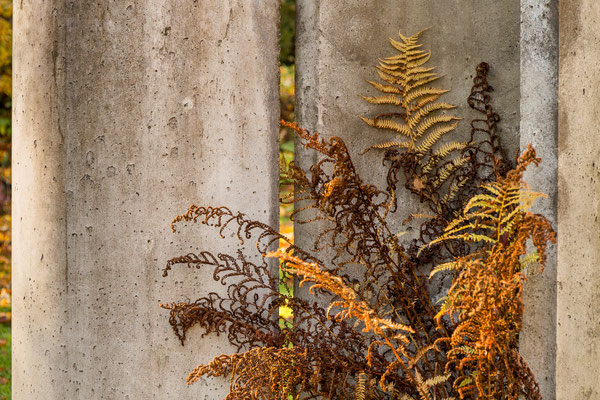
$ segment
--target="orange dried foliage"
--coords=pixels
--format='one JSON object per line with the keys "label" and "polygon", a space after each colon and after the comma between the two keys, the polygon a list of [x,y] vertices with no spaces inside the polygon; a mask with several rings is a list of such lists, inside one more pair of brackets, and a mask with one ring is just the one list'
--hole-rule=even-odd
{"label": "orange dried foliage", "polygon": [[[204,334],[225,334],[239,353],[217,356],[212,362],[197,367],[187,379],[190,384],[205,376],[230,376],[229,400],[314,399],[396,399],[405,400],[518,398],[540,399],[533,374],[518,352],[517,336],[522,324],[523,268],[531,262],[546,263],[547,243],[556,240],[548,220],[527,210],[539,194],[529,191],[521,179],[527,165],[540,163],[530,147],[511,169],[497,134],[498,116],[491,107],[487,80],[488,64],[479,64],[468,104],[485,116],[472,122],[470,141],[436,146],[439,139],[453,129],[456,118],[439,115],[436,110],[426,109],[432,123],[444,126],[452,119],[451,130],[431,131],[428,142],[419,144],[429,125],[406,133],[410,140],[383,146],[389,171],[385,190],[363,182],[341,137],[324,138],[285,121],[281,125],[296,135],[299,144],[318,153],[317,161],[306,170],[293,162],[282,161],[281,184],[294,185],[294,196],[284,200],[294,207],[290,218],[297,224],[314,224],[319,227],[312,248],[302,248],[277,230],[226,207],[193,206],[173,220],[172,228],[190,221],[216,230],[222,238],[234,236],[240,248],[233,254],[204,251],[171,258],[163,271],[166,277],[177,264],[196,269],[211,269],[214,279],[228,286],[225,294],[208,293],[193,301],[181,301],[160,305],[171,312],[169,322],[183,345],[192,326],[199,326]],[[387,84],[372,84],[386,95],[370,99],[373,104],[396,104],[405,110],[392,115],[408,122],[408,113],[437,100],[446,90],[426,88],[407,90],[407,75],[428,73],[405,68],[407,63],[418,69],[428,60],[429,52],[418,50],[417,35],[391,44],[405,54],[388,60],[380,70]],[[397,218],[396,189],[403,178],[407,189],[430,207],[431,214],[409,214],[405,221],[425,216],[417,239],[405,242],[391,227],[391,218]],[[434,264],[433,274],[448,270],[455,274],[444,305],[436,306],[426,277]],[[269,257],[280,258],[285,274],[292,273],[300,284],[310,286],[311,297],[301,298],[280,290],[277,266]],[[391,115],[365,121],[372,126],[402,133],[406,128],[402,122],[388,121]],[[293,315],[293,323],[286,322],[279,311],[284,305]],[[424,85],[434,77],[420,76],[414,84]],[[532,242],[538,253],[527,254],[527,243]],[[423,94],[425,104],[410,105]],[[446,158],[453,152],[461,152],[452,161]]]}
{"label": "orange dried foliage", "polygon": [[[524,269],[528,264],[537,263],[542,270],[546,263],[548,243],[556,243],[556,235],[546,217],[528,211],[534,200],[543,194],[529,191],[522,179],[523,173],[528,165],[541,162],[530,145],[519,159],[516,168],[494,183],[485,186],[486,193],[473,197],[466,206],[462,216],[449,224],[444,235],[427,246],[446,241],[462,240],[481,245],[474,252],[443,265],[435,273],[446,268],[456,272],[443,307],[437,318],[438,323],[445,317],[449,318],[455,326],[450,336],[439,340],[450,344],[446,371],[459,372],[453,384],[461,399],[472,393],[481,399],[498,399],[517,400],[521,394],[528,399],[541,399],[539,389],[531,371],[518,352],[518,335],[522,326]],[[528,242],[537,250],[528,254]]]}

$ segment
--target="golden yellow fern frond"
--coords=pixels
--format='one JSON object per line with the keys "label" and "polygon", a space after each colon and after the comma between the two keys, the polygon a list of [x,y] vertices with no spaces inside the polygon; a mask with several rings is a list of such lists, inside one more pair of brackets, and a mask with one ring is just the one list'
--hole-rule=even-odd
{"label": "golden yellow fern frond", "polygon": [[444,165],[438,172],[436,178],[433,180],[432,185],[434,188],[438,188],[442,186],[451,175],[457,170],[463,166],[470,161],[470,156],[466,155],[467,156],[461,156],[453,160],[449,163]]}
{"label": "golden yellow fern frond", "polygon": [[404,104],[409,104],[418,99],[425,96],[438,95],[438,96],[449,92],[449,90],[443,89],[439,89],[427,87],[420,87],[420,88],[412,90],[408,93],[405,94],[404,99]]}
{"label": "golden yellow fern frond", "polygon": [[[374,118],[362,118],[369,126],[381,129],[389,129],[397,132],[410,139],[411,146],[399,146],[410,152],[415,151],[420,147],[421,155],[416,158],[418,163],[423,154],[437,142],[443,134],[448,132],[455,128],[456,117],[449,115],[437,114],[441,111],[456,108],[452,104],[436,101],[449,90],[429,86],[442,77],[434,72],[435,67],[429,67],[425,65],[431,57],[431,51],[421,48],[420,37],[423,31],[409,37],[399,34],[400,40],[389,39],[391,44],[399,53],[379,60],[379,65],[375,67],[379,76],[385,83],[367,81],[383,95],[370,97],[362,96],[370,104],[398,106],[400,110],[397,114],[402,115],[406,121],[406,125],[387,119],[383,119],[384,115]],[[382,144],[372,146],[372,148],[388,148],[393,146],[392,141]],[[424,143],[418,143],[420,138],[427,136]],[[431,135],[427,135],[431,130],[435,130]]]}
{"label": "golden yellow fern frond", "polygon": [[412,213],[404,220],[403,220],[402,224],[405,225],[411,222],[416,219],[430,219],[435,218],[435,215],[422,213]]}
{"label": "golden yellow fern frond", "polygon": [[376,67],[378,75],[382,80],[391,84],[397,84],[403,80],[406,79],[406,75],[398,71],[389,70],[380,66]]}
{"label": "golden yellow fern frond", "polygon": [[428,62],[431,57],[431,53],[428,53],[427,55],[421,58],[417,58],[416,60],[412,61],[408,61],[406,64],[407,68],[410,69],[422,66],[423,65],[427,62]]}
{"label": "golden yellow fern frond", "polygon": [[356,400],[366,400],[366,394],[367,390],[368,378],[366,374],[362,371],[361,371],[358,376],[357,384],[355,392],[355,396]]}
{"label": "golden yellow fern frond", "polygon": [[383,62],[388,64],[395,65],[401,65],[407,67],[409,63],[419,61],[425,58],[429,58],[431,54],[429,51],[423,50],[409,50],[406,47],[405,50],[401,52],[401,54],[389,57],[383,59]]}
{"label": "golden yellow fern frond", "polygon": [[446,134],[455,130],[458,125],[458,121],[453,123],[447,124],[438,127],[429,133],[419,146],[416,148],[416,152],[422,154],[426,153],[430,149],[438,142],[440,138]]}
{"label": "golden yellow fern frond", "polygon": [[456,261],[451,261],[453,262],[449,262],[441,264],[435,267],[431,272],[429,276],[429,278],[433,277],[436,274],[440,272],[445,271],[455,270],[459,267],[459,263]]}
{"label": "golden yellow fern frond", "polygon": [[[519,180],[503,178],[495,182],[489,183],[481,186],[486,192],[473,196],[464,207],[462,216],[458,217],[447,225],[443,234],[422,248],[422,249],[443,241],[454,240],[460,240],[471,242],[487,243],[493,246],[499,243],[505,243],[514,231],[519,221],[526,216],[528,210],[536,199],[546,196],[544,194],[532,191]],[[446,174],[442,170],[439,180]],[[454,161],[452,165],[460,165]]]}
{"label": "golden yellow fern frond", "polygon": [[528,254],[520,258],[521,270],[522,271],[526,269],[529,265],[534,264],[538,264],[540,260],[539,253],[536,251],[533,252]]}
{"label": "golden yellow fern frond", "polygon": [[426,118],[417,128],[414,137],[418,139],[423,136],[426,132],[434,126],[439,124],[448,123],[455,121],[459,121],[461,119],[456,117],[448,115],[436,115],[431,117]]}
{"label": "golden yellow fern frond", "polygon": [[422,47],[422,44],[409,44],[397,41],[389,37],[389,41],[394,48],[401,52],[405,52],[410,50],[415,51],[419,48]]}
{"label": "golden yellow fern frond", "polygon": [[445,375],[440,375],[427,379],[425,382],[426,387],[431,388],[447,382],[450,377],[450,373]]}
{"label": "golden yellow fern frond", "polygon": [[390,94],[386,95],[385,95],[373,97],[368,97],[362,96],[364,100],[372,104],[380,105],[383,104],[387,104],[394,105],[398,106],[402,104],[402,97]]}
{"label": "golden yellow fern frond", "polygon": [[442,159],[448,156],[451,152],[455,151],[459,151],[464,149],[470,144],[466,142],[451,142],[444,145],[434,152],[434,157],[440,159]]}
{"label": "golden yellow fern frond", "polygon": [[425,77],[420,79],[411,79],[413,82],[405,87],[405,91],[408,95],[412,90],[427,84],[435,81],[443,77],[439,75],[435,74],[431,74],[429,77]]}
{"label": "golden yellow fern frond", "polygon": [[419,110],[426,105],[434,102],[438,100],[441,95],[442,94],[434,94],[436,95],[425,96],[420,99],[413,105],[409,107],[410,111],[414,112]]}
{"label": "golden yellow fern frond", "polygon": [[430,114],[435,111],[442,110],[448,110],[456,108],[456,106],[449,103],[441,102],[439,103],[435,103],[431,104],[431,103],[427,105],[415,112],[409,117],[407,118],[407,122],[411,128],[415,127],[426,117]]}
{"label": "golden yellow fern frond", "polygon": [[442,200],[443,203],[446,204],[454,200],[454,199],[458,193],[469,181],[469,179],[461,178],[463,179],[456,180],[452,183],[448,191],[444,196]]}
{"label": "golden yellow fern frond", "polygon": [[417,351],[415,355],[411,357],[410,361],[408,365],[408,368],[413,368],[428,352],[432,351],[436,352],[437,350],[436,346],[435,344],[431,344],[431,345],[423,347]]}
{"label": "golden yellow fern frond", "polygon": [[396,86],[392,84],[388,85],[382,84],[372,81],[366,81],[378,90],[384,93],[402,94],[400,93],[402,93],[400,89]]}
{"label": "golden yellow fern frond", "polygon": [[391,130],[409,138],[411,137],[411,131],[409,127],[405,124],[399,123],[393,120],[387,118],[369,119],[362,117],[360,117],[367,125],[381,129]]}
{"label": "golden yellow fern frond", "polygon": [[372,149],[385,149],[393,147],[410,149],[412,146],[410,142],[406,141],[391,141],[382,143],[370,146],[367,150]]}
{"label": "golden yellow fern frond", "polygon": [[[410,81],[415,82],[432,77],[439,77],[436,73],[430,72],[415,72],[416,68],[410,72],[411,73],[406,74],[407,79],[409,84]],[[428,68],[429,70],[433,70],[435,68]]]}
{"label": "golden yellow fern frond", "polygon": [[[415,373],[415,378],[420,400],[433,400],[437,397],[431,395],[431,389],[442,384],[446,383],[450,378],[451,374],[442,375],[438,375],[428,379],[424,380],[420,373],[417,370]],[[453,399],[451,396],[449,399]]]}

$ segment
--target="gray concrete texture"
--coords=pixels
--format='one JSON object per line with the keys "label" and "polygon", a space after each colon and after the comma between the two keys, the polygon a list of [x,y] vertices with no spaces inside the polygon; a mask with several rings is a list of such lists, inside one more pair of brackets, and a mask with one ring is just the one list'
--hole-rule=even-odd
{"label": "gray concrete texture", "polygon": [[[445,76],[435,84],[452,91],[439,99],[459,106],[451,113],[464,118],[452,139],[459,140],[468,138],[470,119],[482,116],[468,107],[467,102],[476,66],[484,60],[491,65],[489,79],[494,88],[493,103],[502,116],[500,134],[510,153],[514,154],[519,144],[519,1],[425,1],[362,0],[317,2],[309,0],[298,0],[297,5],[297,62],[296,69],[297,119],[304,128],[317,131],[327,136],[337,135],[345,140],[360,174],[366,182],[385,187],[384,169],[372,166],[380,166],[383,152],[373,151],[360,155],[362,151],[371,145],[393,139],[390,133],[366,126],[358,116],[372,117],[380,113],[393,111],[393,107],[384,112],[385,107],[368,104],[360,95],[373,96],[380,94],[366,80],[379,80],[374,67],[380,58],[396,55],[397,51],[389,44],[388,38],[399,40],[398,31],[408,36],[429,27],[422,37],[425,47],[433,51],[428,66],[437,66],[437,72]],[[399,207],[395,227],[398,232],[407,230],[400,223],[409,213],[424,211],[417,198],[404,190],[402,182],[398,193]],[[303,246],[308,246],[314,227],[301,225],[296,227],[296,242]],[[306,166],[315,161],[315,152],[297,149],[299,164]]]}
{"label": "gray concrete texture", "polygon": [[191,369],[219,354],[232,351],[225,336],[199,337],[200,329],[192,331],[186,347],[181,346],[168,325],[168,313],[158,307],[159,302],[188,299],[226,287],[212,282],[212,271],[177,270],[164,280],[160,275],[167,258],[196,250],[225,249],[231,252],[235,241],[219,240],[216,231],[193,226],[174,236],[168,227],[173,216],[186,210],[190,203],[224,205],[247,211],[251,216],[271,224],[277,224],[279,83],[278,78],[278,1],[209,0],[188,2],[148,0],[79,2],[23,0],[15,3],[14,18],[14,246],[13,397],[17,399],[223,399],[228,383],[215,378],[186,388],[185,378]]}
{"label": "gray concrete texture", "polygon": [[[388,43],[388,37],[398,40],[398,30],[407,36],[431,26],[422,36],[425,46],[433,51],[429,64],[445,75],[437,85],[452,91],[440,99],[459,106],[455,114],[464,118],[455,137],[464,138],[469,131],[469,121],[476,115],[466,103],[472,83],[475,66],[483,60],[490,64],[489,82],[494,88],[491,102],[501,117],[499,133],[512,158],[520,144],[524,147],[530,142],[539,147],[543,157],[548,159],[542,168],[532,171],[530,177],[535,188],[550,193],[550,200],[539,209],[555,221],[554,203],[556,188],[556,46],[556,1],[487,0],[483,1],[455,0],[442,2],[417,0],[391,1],[371,0],[314,2],[310,0],[298,0],[297,23],[297,119],[304,128],[343,138],[348,145],[360,173],[367,182],[384,186],[383,168],[379,167],[382,154],[375,151],[359,155],[367,146],[392,139],[389,133],[367,127],[358,119],[358,115],[372,116],[382,112],[381,107],[367,104],[359,95],[377,95],[376,91],[365,80],[379,80],[373,67],[377,60],[398,53]],[[544,275],[534,274],[530,278],[527,306],[526,330],[522,336],[522,349],[533,369],[546,399],[554,399],[555,311],[555,267],[552,259]],[[399,193],[400,208],[397,221],[401,221],[410,213],[418,210],[418,201],[412,194]],[[296,225],[295,243],[308,248],[314,235],[314,226]],[[297,148],[297,161],[306,167],[316,159],[313,152]],[[299,295],[307,295],[305,290],[299,289]],[[407,229],[397,224],[398,232]],[[526,133],[519,137],[519,127]]]}
{"label": "gray concrete texture", "polygon": [[[299,0],[297,23],[297,119],[305,128],[342,137],[351,150],[359,171],[366,181],[383,185],[382,169],[371,167],[378,164],[382,153],[372,152],[362,155],[357,154],[370,145],[388,140],[387,133],[363,125],[357,115],[375,115],[381,111],[381,106],[372,106],[362,100],[358,94],[371,95],[377,93],[365,80],[378,80],[373,66],[378,58],[397,54],[387,41],[388,37],[398,40],[397,31],[409,36],[424,28],[431,27],[423,36],[424,45],[432,51],[430,63],[446,76],[439,81],[441,87],[453,90],[441,98],[458,106],[457,115],[465,118],[455,137],[464,138],[468,131],[468,123],[475,115],[466,103],[475,66],[483,60],[491,65],[489,81],[495,90],[492,94],[492,104],[502,117],[499,133],[511,156],[529,143],[533,143],[544,160],[541,167],[530,171],[527,177],[534,189],[547,193],[549,197],[536,206],[536,210],[556,221],[557,116],[558,30],[557,0],[535,1],[526,0],[480,1],[455,0],[443,2],[431,1],[343,1],[319,2]],[[545,399],[554,399],[556,318],[556,262],[552,254],[544,274],[531,273],[527,284],[526,313],[520,348],[535,372]],[[400,220],[419,206],[411,194],[400,195]],[[311,226],[301,225],[296,227],[296,242],[302,246],[310,246]],[[314,153],[298,148],[297,159],[306,166],[315,161]]]}
{"label": "gray concrete texture", "polygon": [[[194,366],[230,349],[224,337],[200,337],[194,329],[186,347],[180,346],[157,303],[190,298],[224,287],[212,283],[211,271],[197,272],[181,269],[164,280],[160,271],[168,257],[200,249],[232,250],[234,242],[219,240],[211,230],[193,226],[174,236],[168,222],[191,203],[227,205],[270,224],[277,224],[278,1],[215,0],[185,3],[151,0],[73,2],[25,0],[15,3],[14,64],[13,346],[13,396],[18,399],[169,398],[224,398],[226,381],[211,379],[187,388],[183,379]],[[452,91],[442,98],[459,106],[456,114],[464,118],[456,138],[467,136],[469,120],[475,115],[466,104],[475,66],[481,61],[489,62],[494,106],[501,115],[500,134],[511,153],[531,142],[545,161],[526,176],[533,188],[550,194],[536,209],[559,222],[558,267],[554,255],[543,275],[529,275],[521,349],[534,370],[545,399],[598,399],[599,318],[596,310],[600,292],[598,215],[598,119],[596,109],[600,76],[598,65],[600,8],[595,0],[481,0],[476,2],[465,0],[339,0],[331,1],[297,0],[297,119],[305,128],[345,138],[364,181],[383,185],[379,152],[358,155],[364,148],[387,139],[386,133],[365,126],[357,117],[380,112],[358,96],[376,94],[366,80],[374,80],[377,58],[396,54],[386,39],[432,27],[422,37],[432,54],[431,62],[445,77],[438,82]],[[306,226],[296,226],[296,243],[308,247],[315,232]],[[315,160],[314,154],[298,149],[297,161],[305,166]],[[415,197],[400,197],[401,210],[416,210]]]}
{"label": "gray concrete texture", "polygon": [[559,2],[559,63],[558,208],[557,337],[557,372],[556,387],[558,399],[600,399],[600,310],[600,240],[598,219],[600,211],[600,163],[598,159],[600,152],[600,115],[598,111],[598,100],[600,95],[600,5],[596,0],[571,0]]}
{"label": "gray concrete texture", "polygon": [[[556,228],[558,146],[557,145],[558,127],[558,101],[557,97],[558,75],[558,0],[521,0],[521,27],[520,50],[521,57],[520,92],[520,136],[521,148],[525,148],[531,143],[542,160],[540,167],[528,169],[524,178],[534,190],[546,193],[549,197],[538,200],[532,211],[548,216]],[[550,400],[556,398],[555,385],[556,363],[556,283],[556,246],[551,246],[545,270],[541,274],[536,268],[526,272],[528,279],[525,285],[524,296],[525,310],[522,331],[520,337],[520,352],[529,363],[540,385],[543,398]]]}

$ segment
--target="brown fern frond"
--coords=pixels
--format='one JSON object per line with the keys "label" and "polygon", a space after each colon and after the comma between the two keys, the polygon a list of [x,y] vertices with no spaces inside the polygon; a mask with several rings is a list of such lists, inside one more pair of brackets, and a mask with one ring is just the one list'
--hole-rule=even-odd
{"label": "brown fern frond", "polygon": [[[215,358],[208,364],[199,366],[191,372],[187,379],[188,385],[197,382],[202,376],[230,376],[230,389],[226,400],[287,400],[298,391],[302,390],[311,373],[311,367],[307,359],[307,352],[296,347],[286,348],[261,347],[252,349],[246,352],[229,355],[222,355]],[[296,395],[294,399],[300,398]]]}

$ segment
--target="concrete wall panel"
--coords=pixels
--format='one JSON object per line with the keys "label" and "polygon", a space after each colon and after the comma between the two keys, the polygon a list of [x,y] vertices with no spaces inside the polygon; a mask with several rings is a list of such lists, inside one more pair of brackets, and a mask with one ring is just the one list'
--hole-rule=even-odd
{"label": "concrete wall panel", "polygon": [[198,226],[173,236],[168,223],[192,203],[230,206],[270,224],[277,224],[278,172],[278,1],[175,1],[149,0],[78,2],[24,0],[15,4],[15,28],[14,221],[14,397],[21,399],[149,399],[223,399],[227,385],[225,380],[211,379],[187,388],[184,377],[198,364],[231,349],[224,336],[200,338],[196,330],[183,348],[168,326],[168,313],[157,306],[159,302],[188,299],[225,288],[212,280],[212,271],[178,270],[163,280],[161,270],[168,258],[195,250],[233,249],[237,242],[219,240],[216,232]]}
{"label": "concrete wall panel", "polygon": [[600,163],[598,159],[600,152],[600,115],[598,111],[598,100],[600,96],[600,6],[596,0],[571,0],[559,2],[559,31],[560,35],[559,62],[558,209],[558,231],[557,342],[557,372],[556,381],[557,399],[600,399],[600,371],[598,364],[600,349],[600,239],[598,218],[600,210]]}
{"label": "concrete wall panel", "polygon": [[[549,197],[539,200],[532,210],[550,218],[556,230],[558,151],[557,144],[558,128],[558,0],[521,0],[521,34],[520,51],[521,57],[520,140],[522,150],[531,143],[543,161],[538,168],[531,168],[526,172],[525,179],[534,190],[546,193]],[[541,275],[536,268],[529,271],[524,293],[525,310],[523,328],[520,337],[520,351],[531,366],[538,382],[544,399],[555,399],[556,345],[556,246],[550,248],[547,266]]]}

